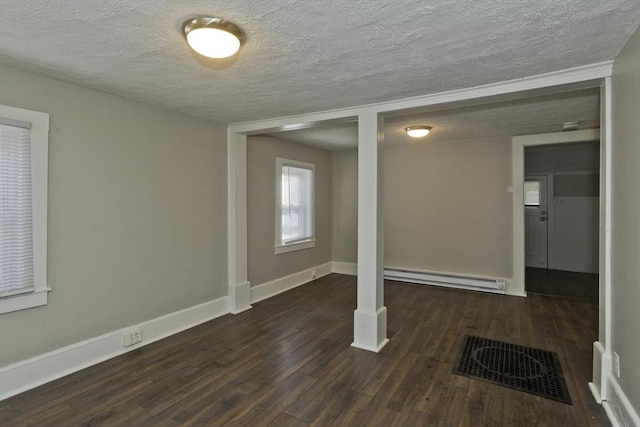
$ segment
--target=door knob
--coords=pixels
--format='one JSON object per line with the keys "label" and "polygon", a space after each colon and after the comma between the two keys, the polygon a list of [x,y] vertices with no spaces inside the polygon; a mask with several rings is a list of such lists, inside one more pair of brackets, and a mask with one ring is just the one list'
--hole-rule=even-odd
{"label": "door knob", "polygon": [[541,217],[540,220],[540,221],[544,221],[547,219],[545,217]]}

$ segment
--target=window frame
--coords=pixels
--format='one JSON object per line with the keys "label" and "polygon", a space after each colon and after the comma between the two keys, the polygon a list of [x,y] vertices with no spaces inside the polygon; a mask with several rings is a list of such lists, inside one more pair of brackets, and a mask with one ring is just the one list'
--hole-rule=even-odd
{"label": "window frame", "polygon": [[48,301],[48,292],[52,290],[47,285],[47,206],[48,184],[48,162],[49,114],[0,104],[0,118],[12,121],[27,122],[31,124],[30,132],[31,148],[32,210],[32,218],[34,289],[27,292],[0,296],[0,314],[46,305]]}
{"label": "window frame", "polygon": [[[316,205],[315,190],[315,165],[311,163],[277,157],[276,159],[275,196],[275,243],[274,247],[276,255],[315,247],[316,238],[315,237],[315,209]],[[311,170],[311,190],[312,208],[310,212],[311,230],[311,237],[303,240],[298,240],[288,243],[283,243],[282,238],[282,170],[284,166],[288,166]]]}

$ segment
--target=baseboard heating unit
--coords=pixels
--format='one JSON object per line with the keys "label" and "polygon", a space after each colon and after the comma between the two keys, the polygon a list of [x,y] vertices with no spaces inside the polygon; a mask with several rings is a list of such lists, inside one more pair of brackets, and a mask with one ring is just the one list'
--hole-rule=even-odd
{"label": "baseboard heating unit", "polygon": [[450,287],[503,294],[506,294],[506,280],[497,278],[479,277],[446,273],[394,268],[384,268],[384,278],[389,280],[432,285]]}

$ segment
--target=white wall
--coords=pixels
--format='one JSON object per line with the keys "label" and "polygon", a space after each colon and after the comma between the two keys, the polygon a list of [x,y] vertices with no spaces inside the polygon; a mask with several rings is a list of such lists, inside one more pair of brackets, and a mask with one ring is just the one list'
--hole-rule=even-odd
{"label": "white wall", "polygon": [[226,129],[210,122],[119,97],[7,68],[0,67],[0,104],[50,113],[48,245],[48,283],[52,289],[47,306],[0,315],[0,365],[6,365],[90,338],[226,295]]}
{"label": "white wall", "polygon": [[[331,153],[326,150],[298,144],[268,136],[252,136],[247,138],[247,191],[248,277],[252,287],[308,269],[331,261],[331,178]],[[315,164],[315,224],[316,244],[314,248],[279,254],[274,254],[275,234],[275,203],[276,161],[278,157]]]}
{"label": "white wall", "polygon": [[614,63],[612,82],[612,208],[612,309],[612,332],[611,349],[619,355],[621,376],[618,381],[620,386],[635,409],[636,414],[640,414],[640,29],[637,29],[625,46]]}

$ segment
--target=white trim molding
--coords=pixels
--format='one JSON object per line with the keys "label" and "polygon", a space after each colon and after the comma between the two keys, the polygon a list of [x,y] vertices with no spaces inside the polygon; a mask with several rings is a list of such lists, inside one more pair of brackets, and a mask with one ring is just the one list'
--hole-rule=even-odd
{"label": "white trim molding", "polygon": [[357,263],[352,263],[333,261],[332,264],[332,271],[333,273],[349,275],[353,276],[357,276]]}
{"label": "white trim molding", "polygon": [[276,245],[275,248],[275,255],[286,253],[307,249],[314,248],[316,241],[315,239],[311,239],[298,242],[286,244]]}
{"label": "white trim molding", "polygon": [[597,341],[593,343],[593,359],[592,380],[589,384],[589,387],[596,401],[600,403],[607,398],[606,389],[606,378],[608,373],[612,372],[612,358],[610,353],[607,353],[601,342]]}
{"label": "white trim molding", "polygon": [[43,288],[32,290],[27,293],[10,296],[4,296],[0,298],[0,314],[46,305],[48,300],[47,297],[52,288]]}
{"label": "white trim molding", "polygon": [[354,313],[354,338],[352,346],[371,351],[377,352],[388,342],[387,333],[387,310],[384,304],[384,184],[383,164],[384,118],[380,114],[373,112],[359,114],[358,121],[358,199],[357,228],[358,232],[357,261],[357,308]]}
{"label": "white trim molding", "polygon": [[374,312],[358,309],[354,310],[354,340],[351,346],[357,348],[378,353],[390,340],[386,337],[387,327],[387,308],[383,306]]}
{"label": "white trim molding", "polygon": [[[275,227],[274,246],[276,255],[315,247],[316,242],[315,235],[315,164],[286,158],[276,157],[275,188],[276,197],[274,202],[275,208]],[[306,182],[306,189],[301,191],[300,197],[306,201],[301,203],[306,209],[304,210],[307,221],[301,221],[309,224],[309,235],[301,236],[295,242],[283,242],[282,228],[283,206],[283,196],[282,191],[283,187],[283,168],[290,167],[310,171],[310,182]],[[305,180],[300,178],[301,185]],[[288,208],[291,209],[291,203]]]}
{"label": "white trim molding", "polygon": [[607,379],[612,371],[611,341],[612,291],[611,253],[612,207],[612,157],[611,153],[612,145],[612,104],[611,77],[606,77],[603,82],[600,89],[601,126],[600,133],[600,234],[599,249],[600,253],[599,266],[599,338],[594,344],[592,381],[589,385],[595,399],[599,403],[607,401],[610,389],[607,385]]}
{"label": "white trim molding", "polygon": [[46,305],[47,304],[49,288],[47,278],[47,243],[48,235],[47,231],[48,199],[48,154],[50,119],[49,114],[0,104],[0,118],[29,124],[30,130],[31,154],[32,219],[33,263],[34,284],[30,292],[12,296],[0,297],[0,314]]}
{"label": "white trim molding", "polygon": [[332,263],[330,262],[301,271],[290,275],[267,282],[251,287],[251,303],[255,303],[269,298],[310,282],[316,279],[332,273]]}
{"label": "white trim molding", "polygon": [[239,313],[251,308],[247,267],[248,263],[247,246],[247,206],[246,151],[247,139],[246,135],[235,133],[227,129],[227,213],[228,293],[229,312],[234,313]]}
{"label": "white trim molding", "polygon": [[[227,297],[222,297],[217,299],[156,318],[139,324],[133,325],[96,337],[86,340],[22,361],[0,368],[0,400],[2,400],[91,366],[191,328],[229,313]],[[140,343],[124,348],[123,335],[134,329],[140,330],[143,339]]]}
{"label": "white trim molding", "polygon": [[613,60],[596,63],[522,78],[461,89],[359,106],[263,120],[234,123],[229,126],[231,132],[242,134],[256,134],[271,131],[279,131],[294,130],[312,127],[314,123],[324,124],[337,122],[354,121],[361,112],[386,113],[413,108],[474,100],[482,98],[515,94],[580,83],[590,83],[580,88],[599,86],[601,80],[612,75]]}
{"label": "white trim molding", "polygon": [[610,374],[606,376],[607,399],[603,400],[602,404],[613,427],[632,427],[630,426],[640,427],[640,415],[634,410],[633,406],[621,387],[613,376]]}

